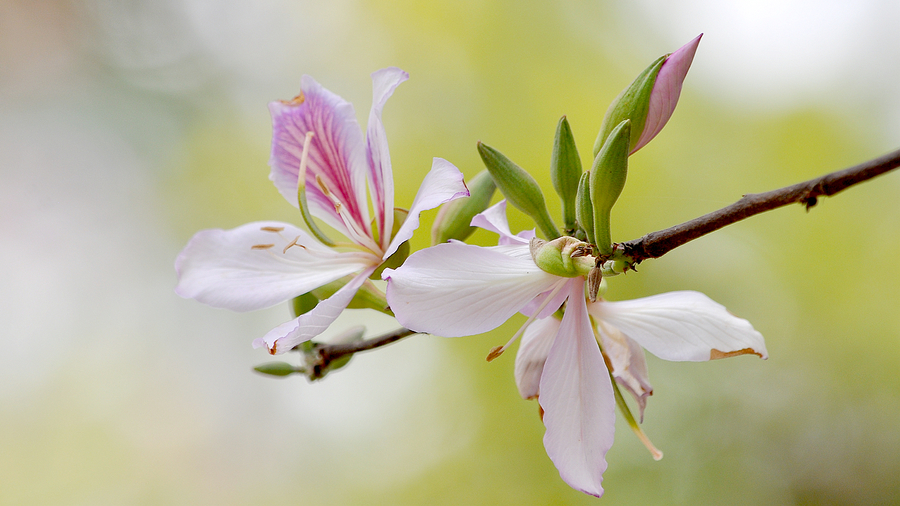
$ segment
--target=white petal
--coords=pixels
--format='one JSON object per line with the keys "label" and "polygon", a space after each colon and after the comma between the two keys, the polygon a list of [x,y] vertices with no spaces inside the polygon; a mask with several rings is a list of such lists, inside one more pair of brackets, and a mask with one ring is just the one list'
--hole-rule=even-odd
{"label": "white petal", "polygon": [[541,379],[539,400],[544,412],[543,421],[546,427],[544,442],[548,455],[559,471],[562,479],[573,488],[598,497],[602,494],[602,475],[607,466],[605,456],[613,442],[615,423],[615,400],[609,374],[591,328],[583,294],[583,281],[574,278],[570,283],[568,304],[559,331],[547,357]]}
{"label": "white petal", "polygon": [[[339,253],[323,246],[301,230],[289,224],[276,222],[255,222],[230,230],[212,229],[198,232],[178,256],[175,265],[179,280],[175,293],[186,298],[193,298],[208,305],[239,311],[247,311],[269,307],[380,262],[374,255],[362,253]],[[254,245],[272,245],[265,249],[253,249]],[[297,245],[284,250],[296,238]]]}
{"label": "white petal", "polygon": [[535,237],[535,230],[531,230],[523,231],[515,235],[510,231],[506,214],[506,200],[504,199],[475,216],[472,220],[470,224],[496,233],[500,236],[498,244],[502,245],[511,244],[529,244],[531,238]]}
{"label": "white petal", "polygon": [[389,233],[392,229],[394,202],[394,189],[391,162],[385,130],[382,121],[382,111],[385,104],[397,87],[409,77],[407,73],[396,67],[390,67],[373,72],[373,101],[368,122],[366,144],[367,159],[369,167],[369,191],[372,198],[375,215],[378,226],[383,248],[387,246]]}
{"label": "white petal", "polygon": [[521,396],[525,399],[531,399],[538,396],[540,380],[544,365],[550,349],[559,330],[560,320],[554,317],[550,317],[534,321],[523,333],[515,361],[515,380]]}
{"label": "white petal", "polygon": [[264,337],[254,340],[253,344],[254,348],[266,346],[271,354],[279,354],[289,351],[294,347],[322,333],[337,318],[350,302],[360,287],[376,268],[372,267],[362,272],[327,299],[321,301],[310,311],[293,320],[280,325],[266,334]]}
{"label": "white petal", "polygon": [[613,375],[617,382],[630,392],[635,399],[639,407],[640,421],[642,422],[647,399],[652,393],[653,389],[649,382],[646,360],[643,348],[635,341],[627,337],[616,328],[606,324],[601,320],[597,320],[599,333],[602,339],[604,350],[612,365]]}
{"label": "white petal", "polygon": [[469,195],[463,180],[464,176],[452,163],[440,158],[434,158],[432,167],[422,183],[409,210],[408,217],[392,240],[388,249],[382,258],[386,259],[392,255],[401,244],[410,239],[419,225],[419,216],[422,211],[431,209],[460,197],[465,197]]}
{"label": "white petal", "polygon": [[[530,258],[511,256],[496,250],[452,241],[419,251],[409,257],[401,267],[395,270],[386,269],[383,278],[388,280],[387,299],[399,323],[413,330],[449,337],[478,334],[497,327],[517,312],[538,294],[545,292],[566,279],[550,275],[539,269]],[[527,244],[516,248],[528,250]]]}
{"label": "white petal", "polygon": [[655,355],[666,360],[681,361],[702,361],[740,354],[753,353],[765,359],[767,355],[763,337],[748,321],[737,317],[728,312],[726,308],[699,292],[679,291],[634,300],[618,302],[602,302],[591,305],[591,314],[616,328]]}

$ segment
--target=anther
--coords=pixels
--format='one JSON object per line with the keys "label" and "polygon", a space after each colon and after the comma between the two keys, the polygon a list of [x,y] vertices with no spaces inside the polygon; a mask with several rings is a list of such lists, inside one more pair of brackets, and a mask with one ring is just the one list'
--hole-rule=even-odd
{"label": "anther", "polygon": [[284,254],[290,247],[294,246],[298,246],[304,249],[308,249],[306,247],[296,242],[298,241],[300,237],[298,234],[298,236],[294,238],[291,242],[284,247],[283,252]]}
{"label": "anther", "polygon": [[276,233],[280,232],[284,230],[284,227],[279,227],[265,226],[260,228],[261,231],[272,232]]}
{"label": "anther", "polygon": [[264,250],[269,249],[275,246],[274,244],[259,244],[251,246],[251,249],[258,250]]}

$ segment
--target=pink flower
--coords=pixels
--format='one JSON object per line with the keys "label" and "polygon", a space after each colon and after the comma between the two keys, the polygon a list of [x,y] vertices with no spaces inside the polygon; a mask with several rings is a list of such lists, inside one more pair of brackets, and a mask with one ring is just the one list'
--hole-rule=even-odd
{"label": "pink flower", "polygon": [[[523,398],[537,397],[544,412],[545,448],[567,485],[594,496],[602,495],[602,475],[607,466],[605,456],[613,441],[616,400],[599,341],[613,365],[613,375],[643,403],[650,390],[640,345],[664,359],[698,361],[746,353],[767,357],[763,338],[747,321],[734,316],[700,292],[674,292],[631,301],[586,303],[584,276],[564,277],[546,273],[534,262],[527,237],[511,235],[505,217],[505,201],[473,219],[473,223],[501,234],[501,245],[483,248],[453,241],[413,253],[401,267],[383,272],[388,281],[387,298],[399,322],[412,330],[446,336],[462,336],[491,331],[519,311],[530,316],[516,361],[516,381]],[[552,315],[566,302],[561,321]]]}
{"label": "pink flower", "polygon": [[[205,230],[197,233],[177,258],[175,265],[179,280],[175,293],[217,307],[243,311],[267,308],[348,276],[346,284],[310,311],[277,327],[253,343],[255,347],[266,346],[271,354],[284,352],[324,331],[348,305],[363,283],[411,236],[419,223],[419,213],[468,193],[459,170],[447,161],[436,157],[411,206],[407,219],[398,228],[394,223],[394,200],[391,162],[380,112],[397,86],[408,78],[407,73],[395,67],[373,72],[373,102],[365,140],[351,104],[321,86],[309,76],[302,76],[301,93],[291,101],[269,104],[273,122],[273,136],[270,179],[291,205],[298,206],[298,196],[306,199],[311,214],[343,234],[350,240],[326,245],[293,225],[277,222],[255,222],[230,230]],[[369,217],[369,194],[375,222]]]}

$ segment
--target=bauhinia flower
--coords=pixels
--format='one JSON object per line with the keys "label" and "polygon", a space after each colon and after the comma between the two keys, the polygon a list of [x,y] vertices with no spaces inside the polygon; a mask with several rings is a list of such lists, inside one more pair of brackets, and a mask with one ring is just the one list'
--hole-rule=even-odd
{"label": "bauhinia flower", "polygon": [[[734,316],[700,292],[673,292],[627,302],[586,302],[587,273],[594,260],[577,240],[567,236],[545,244],[527,234],[511,235],[505,217],[505,201],[475,218],[472,223],[501,234],[499,246],[482,247],[456,242],[441,244],[412,254],[400,268],[383,271],[388,283],[387,298],[399,322],[412,330],[451,337],[476,334],[492,330],[520,311],[531,318],[506,346],[491,352],[494,357],[524,331],[516,363],[516,382],[524,398],[538,397],[546,430],[543,441],[548,454],[565,482],[577,490],[600,497],[602,476],[607,466],[605,455],[613,441],[616,400],[604,352],[612,365],[612,375],[637,397],[642,409],[650,390],[641,346],[664,359],[698,361],[749,353],[767,358],[763,337],[747,321]],[[565,304],[561,320],[554,315]],[[552,256],[555,247],[560,262]]]}
{"label": "bauhinia flower", "polygon": [[[176,290],[177,294],[214,306],[243,312],[268,307],[326,286],[343,285],[311,310],[279,326],[254,342],[255,347],[265,346],[273,354],[285,352],[324,331],[348,305],[369,277],[409,239],[419,224],[419,213],[468,194],[461,172],[446,160],[435,158],[403,222],[395,221],[392,167],[382,120],[382,108],[397,86],[408,78],[408,73],[396,68],[387,68],[373,73],[373,101],[365,140],[351,104],[321,86],[309,76],[302,76],[301,93],[292,100],[269,103],[273,126],[270,179],[289,203],[300,208],[314,237],[291,224],[276,222],[255,222],[230,230],[205,230],[196,234],[178,257],[175,264],[179,280]],[[311,216],[317,217],[349,240],[335,243],[318,229]],[[370,195],[374,221],[370,217]]]}

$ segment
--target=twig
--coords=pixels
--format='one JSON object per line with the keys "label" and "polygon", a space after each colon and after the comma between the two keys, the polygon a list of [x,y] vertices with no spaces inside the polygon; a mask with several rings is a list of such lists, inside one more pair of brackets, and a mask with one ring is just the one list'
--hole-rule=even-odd
{"label": "twig", "polygon": [[650,233],[640,238],[618,245],[634,265],[646,259],[657,258],[677,247],[711,232],[754,215],[794,203],[804,204],[808,209],[816,205],[818,197],[834,195],[851,186],[892,170],[900,166],[900,149],[883,156],[837,172],[779,189],[757,194],[747,194],[733,204],[690,221],[659,231]]}
{"label": "twig", "polygon": [[401,327],[395,331],[364,340],[346,344],[337,344],[331,345],[322,343],[318,344],[311,350],[310,355],[317,357],[312,365],[312,370],[308,373],[312,379],[320,378],[322,374],[332,362],[341,358],[358,352],[372,350],[392,343],[418,332]]}

